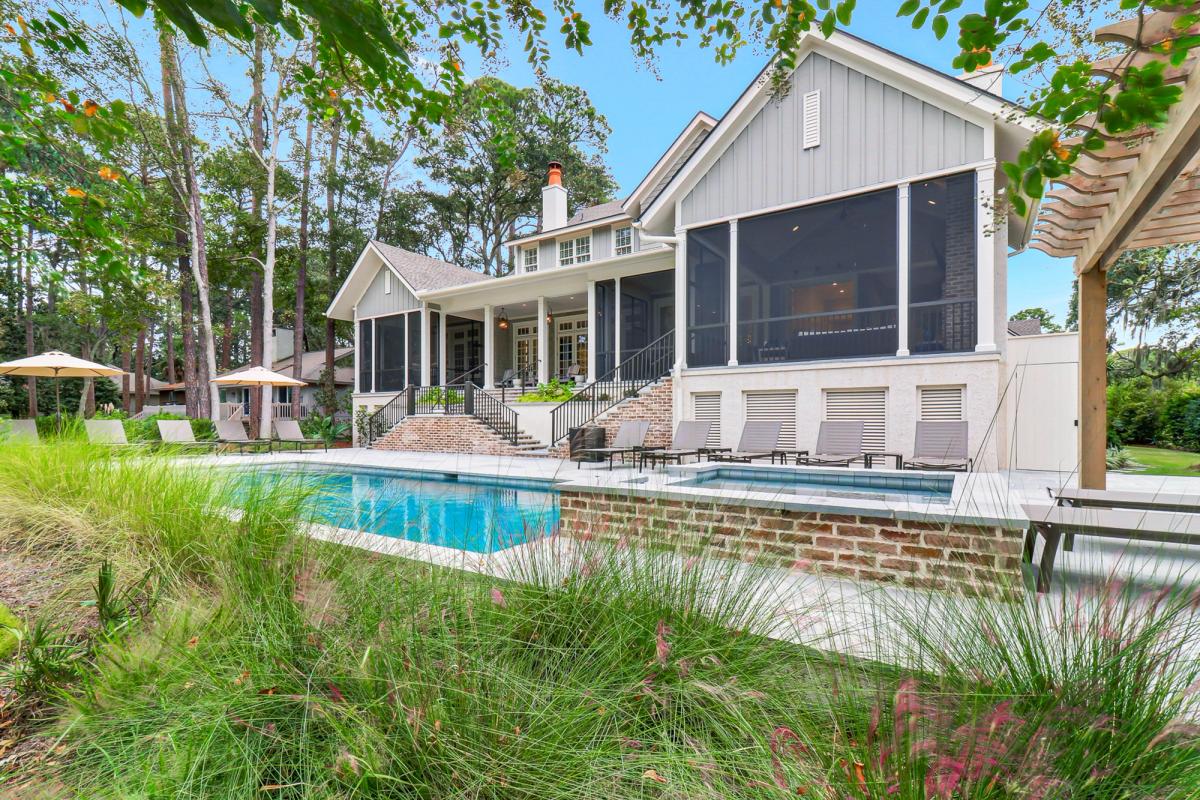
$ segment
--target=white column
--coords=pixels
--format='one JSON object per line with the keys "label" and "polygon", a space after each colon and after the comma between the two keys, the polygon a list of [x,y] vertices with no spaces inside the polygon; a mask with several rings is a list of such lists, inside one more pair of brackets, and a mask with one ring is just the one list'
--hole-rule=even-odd
{"label": "white column", "polygon": [[443,309],[439,315],[439,385],[445,385],[447,380],[447,315]]}
{"label": "white column", "polygon": [[996,303],[996,250],[994,238],[995,184],[994,165],[988,165],[977,169],[976,174],[977,199],[976,204],[976,251],[977,273],[976,301],[977,331],[976,352],[997,352],[995,315]]}
{"label": "white column", "polygon": [[910,260],[910,184],[905,183],[898,186],[897,207],[897,254],[898,258],[897,293],[897,327],[898,335],[897,356],[910,356],[909,346]]}
{"label": "white column", "polygon": [[421,322],[420,343],[420,355],[421,363],[420,372],[422,385],[428,386],[432,383],[430,349],[430,319],[428,305],[423,303],[420,312]]}
{"label": "white column", "polygon": [[738,219],[730,221],[729,240],[729,271],[728,304],[728,366],[737,366],[738,320]]}
{"label": "white column", "polygon": [[617,277],[614,281],[614,348],[615,352],[614,361],[614,367],[617,368],[616,377],[619,381],[620,377],[619,366],[622,360],[622,331],[621,327],[622,317],[621,288],[621,278]]}
{"label": "white column", "polygon": [[688,303],[687,279],[686,240],[686,231],[678,227],[675,231],[678,241],[675,250],[675,271],[674,275],[675,293],[675,364],[676,372],[686,368]]}
{"label": "white column", "polygon": [[484,363],[483,388],[490,389],[494,387],[495,344],[495,327],[493,313],[493,306],[489,304],[483,306],[484,317],[483,321],[484,331]]}
{"label": "white column", "polygon": [[586,380],[589,384],[596,380],[596,359],[597,337],[599,333],[599,328],[596,317],[596,292],[595,281],[589,280],[587,284],[587,360],[588,364]]}
{"label": "white column", "polygon": [[538,383],[545,383],[549,381],[549,328],[546,318],[547,310],[546,297],[538,296],[538,318],[537,322],[538,340]]}

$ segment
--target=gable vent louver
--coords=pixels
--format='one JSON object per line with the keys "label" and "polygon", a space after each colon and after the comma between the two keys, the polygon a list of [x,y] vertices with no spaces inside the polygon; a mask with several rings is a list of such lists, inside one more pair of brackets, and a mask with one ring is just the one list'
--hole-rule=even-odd
{"label": "gable vent louver", "polygon": [[805,93],[802,98],[803,116],[803,149],[815,148],[820,145],[821,122],[820,117],[821,106],[820,99],[820,90]]}

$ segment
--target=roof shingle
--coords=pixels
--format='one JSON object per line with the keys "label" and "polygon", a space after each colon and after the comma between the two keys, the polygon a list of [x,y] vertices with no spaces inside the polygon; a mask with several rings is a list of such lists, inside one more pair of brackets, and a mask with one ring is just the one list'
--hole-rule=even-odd
{"label": "roof shingle", "polygon": [[374,240],[372,242],[378,251],[388,262],[415,290],[420,291],[440,289],[491,279],[489,275]]}

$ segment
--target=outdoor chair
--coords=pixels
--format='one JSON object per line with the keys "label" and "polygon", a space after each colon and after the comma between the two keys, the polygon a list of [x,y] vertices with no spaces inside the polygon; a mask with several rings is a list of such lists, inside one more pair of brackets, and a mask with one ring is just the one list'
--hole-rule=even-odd
{"label": "outdoor chair", "polygon": [[94,444],[100,444],[127,447],[135,446],[128,441],[123,423],[117,419],[91,419],[84,422],[88,441]]}
{"label": "outdoor chair", "polygon": [[496,383],[496,387],[508,387],[512,386],[516,375],[516,370],[512,368],[509,368],[505,370],[500,378]]}
{"label": "outdoor chair", "polygon": [[748,463],[758,459],[770,458],[773,460],[780,451],[778,442],[783,423],[778,420],[749,420],[744,423],[737,449],[721,448],[712,449],[708,453],[708,460]]}
{"label": "outdoor chair", "polygon": [[220,420],[215,422],[217,436],[220,444],[236,446],[239,453],[244,452],[245,448],[266,445],[269,453],[271,449],[271,440],[258,438],[250,439],[247,435],[246,429],[242,421],[230,419],[231,420]]}
{"label": "outdoor chair", "polygon": [[[10,442],[33,443],[39,443],[40,440],[35,419],[13,419],[7,421],[7,433],[6,440]],[[0,430],[4,430],[4,424],[0,422]]]}
{"label": "outdoor chair", "polygon": [[853,462],[864,458],[864,422],[860,420],[833,420],[821,422],[816,447],[812,453],[802,457],[802,462],[807,465],[818,466],[838,466],[847,467]]}
{"label": "outdoor chair", "polygon": [[[623,464],[627,455],[636,455],[644,449],[644,440],[648,434],[651,422],[647,421],[626,421],[621,423],[620,427],[610,446],[602,448],[591,448],[583,450],[582,453],[606,457],[609,471],[613,468],[614,459],[620,455]],[[578,465],[583,465],[581,460]]]}
{"label": "outdoor chair", "polygon": [[299,452],[306,445],[323,447],[327,453],[329,444],[323,439],[306,437],[302,432],[298,422],[294,420],[278,420],[273,423],[277,442],[284,444],[294,444]]}
{"label": "outdoor chair", "polygon": [[193,433],[190,420],[158,420],[157,425],[163,445],[169,447],[175,447],[181,449],[197,448],[210,450],[219,446],[219,441],[197,440]]}
{"label": "outdoor chair", "polygon": [[902,465],[907,469],[969,471],[973,466],[973,461],[968,454],[968,421],[917,421],[913,458]]}
{"label": "outdoor chair", "polygon": [[706,449],[706,444],[712,425],[711,419],[701,421],[682,421],[678,424],[670,447],[644,450],[640,453],[641,465],[649,464],[653,468],[656,463],[662,463],[664,466],[671,462],[682,464],[684,458],[691,456],[699,457]]}
{"label": "outdoor chair", "polygon": [[1040,593],[1047,591],[1051,584],[1053,569],[1060,542],[1064,536],[1072,537],[1081,534],[1101,537],[1163,543],[1195,545],[1200,544],[1200,514],[1193,514],[1135,509],[1076,508],[1044,505],[1023,505],[1024,512],[1031,522],[1024,541],[1023,559],[1026,564],[1032,565],[1037,536],[1042,536],[1045,542],[1039,565],[1036,569],[1036,590]]}

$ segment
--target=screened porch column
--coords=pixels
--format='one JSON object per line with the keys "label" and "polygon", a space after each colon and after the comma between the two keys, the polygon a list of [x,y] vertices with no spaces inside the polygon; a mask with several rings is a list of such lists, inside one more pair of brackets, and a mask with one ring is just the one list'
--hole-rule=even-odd
{"label": "screened porch column", "polygon": [[421,355],[420,374],[421,384],[425,386],[431,385],[431,365],[429,356],[430,350],[430,336],[429,311],[428,304],[423,303],[420,312],[421,329],[420,338],[420,351]]}
{"label": "screened porch column", "polygon": [[596,295],[596,286],[594,280],[588,280],[587,285],[587,323],[588,327],[587,346],[587,370],[586,381],[591,384],[596,378],[596,361],[597,339],[600,334],[597,318]]}
{"label": "screened porch column", "polygon": [[622,345],[622,322],[621,277],[617,276],[614,281],[614,366],[616,370],[615,378],[620,381],[620,365],[623,360]]}
{"label": "screened porch column", "polygon": [[738,366],[738,356],[737,344],[739,340],[738,331],[738,288],[739,284],[738,263],[738,220],[734,219],[730,221],[729,240],[729,285],[728,300],[729,304],[728,319],[729,330],[728,339],[729,343],[727,365],[732,366]]}
{"label": "screened porch column", "polygon": [[483,306],[484,350],[483,388],[490,389],[494,387],[495,341],[495,330],[492,305],[488,304]]}
{"label": "screened porch column", "polygon": [[994,266],[996,249],[993,214],[987,212],[995,207],[995,187],[994,164],[976,169],[977,210],[976,228],[977,300],[976,304],[977,326],[977,343],[975,348],[976,352],[996,352],[995,295],[995,281]]}
{"label": "screened porch column", "polygon": [[447,360],[446,356],[447,348],[447,321],[448,315],[443,309],[439,315],[439,359],[438,357],[439,369],[438,384],[445,386],[447,378]]}
{"label": "screened porch column", "polygon": [[676,227],[675,264],[674,274],[675,294],[675,367],[677,371],[686,368],[686,359],[688,339],[687,330],[688,308],[686,244],[687,240],[686,229]]}
{"label": "screened porch column", "polygon": [[897,207],[897,327],[898,339],[896,355],[901,357],[910,355],[909,344],[910,263],[910,184],[905,183],[898,186]]}
{"label": "screened porch column", "polygon": [[537,339],[538,343],[538,383],[543,384],[549,382],[550,370],[549,335],[548,324],[546,317],[547,313],[546,297],[539,295],[538,300]]}

